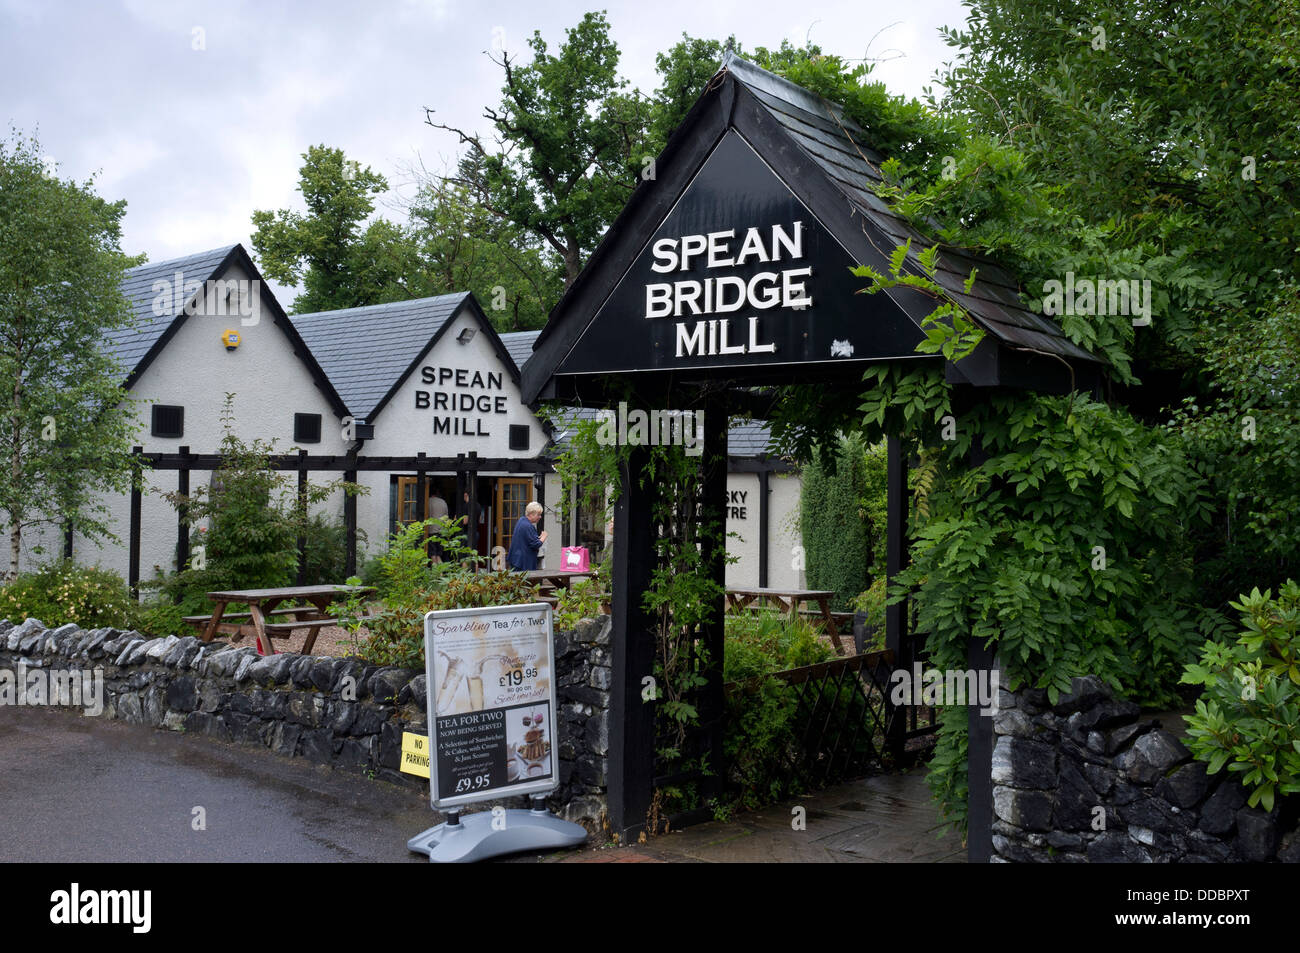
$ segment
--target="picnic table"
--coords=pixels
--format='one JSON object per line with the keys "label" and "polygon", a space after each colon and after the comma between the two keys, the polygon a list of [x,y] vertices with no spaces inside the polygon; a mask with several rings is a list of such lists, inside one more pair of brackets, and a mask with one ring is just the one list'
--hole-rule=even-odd
{"label": "picnic table", "polygon": [[538,569],[525,572],[528,581],[544,587],[551,587],[568,589],[574,581],[593,577],[593,572],[589,571],[557,570]]}
{"label": "picnic table", "polygon": [[836,650],[841,656],[846,653],[840,639],[839,624],[830,608],[830,601],[835,595],[834,591],[767,588],[750,588],[728,587],[726,592],[727,606],[742,612],[754,605],[772,604],[793,618],[805,602],[817,605],[815,616],[831,639]]}
{"label": "picnic table", "polygon": [[[287,635],[297,628],[309,630],[302,651],[309,655],[320,629],[337,624],[338,620],[330,617],[329,606],[355,593],[374,594],[374,587],[339,585],[308,586],[213,592],[206,594],[215,605],[211,616],[189,616],[185,620],[201,629],[201,641],[210,642],[218,633],[234,635],[235,642],[247,635],[256,636],[259,654],[275,654],[273,637],[280,634]],[[248,604],[248,612],[226,616],[226,607],[232,603]],[[304,602],[309,605],[280,608],[281,603],[290,600]],[[288,622],[269,621],[282,616],[292,617]]]}

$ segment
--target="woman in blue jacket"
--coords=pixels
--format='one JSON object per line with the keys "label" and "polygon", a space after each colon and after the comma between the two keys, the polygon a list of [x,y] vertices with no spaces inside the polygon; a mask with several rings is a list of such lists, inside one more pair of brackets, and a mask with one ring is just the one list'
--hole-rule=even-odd
{"label": "woman in blue jacket", "polygon": [[544,510],[540,503],[534,501],[527,504],[525,515],[519,518],[513,530],[510,548],[507,557],[507,563],[511,569],[518,571],[535,570],[538,566],[538,554],[546,540],[547,532],[537,532],[536,525],[540,520]]}

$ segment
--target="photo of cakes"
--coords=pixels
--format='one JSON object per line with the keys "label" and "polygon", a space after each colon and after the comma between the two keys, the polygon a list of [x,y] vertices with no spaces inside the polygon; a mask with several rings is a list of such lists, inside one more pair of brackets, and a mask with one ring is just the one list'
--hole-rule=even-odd
{"label": "photo of cakes", "polygon": [[544,701],[534,704],[522,705],[506,710],[506,760],[507,778],[512,783],[521,783],[550,777],[552,773],[552,731],[549,702]]}

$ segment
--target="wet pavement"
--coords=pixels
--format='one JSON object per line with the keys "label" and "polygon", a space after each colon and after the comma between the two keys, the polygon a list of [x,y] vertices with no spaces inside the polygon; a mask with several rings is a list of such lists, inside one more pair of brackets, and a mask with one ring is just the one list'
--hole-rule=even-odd
{"label": "wet pavement", "polygon": [[[219,862],[428,861],[406,851],[406,840],[436,820],[424,793],[272,754],[269,750],[227,744],[205,737],[156,730],[56,709],[0,706],[0,861],[11,862]],[[206,830],[194,830],[195,808],[201,808]]]}
{"label": "wet pavement", "polygon": [[[201,736],[161,731],[57,709],[0,707],[0,862],[185,862],[427,862],[406,850],[406,840],[438,820],[428,805],[427,793]],[[654,838],[647,843],[616,848],[592,840],[588,849],[510,858],[517,862],[965,862],[964,850],[951,832],[938,837],[938,815],[919,771],[901,775],[884,775],[828,789],[776,806]],[[795,807],[803,808],[804,830],[794,829]],[[195,817],[201,816],[207,829],[195,830]]]}
{"label": "wet pavement", "polygon": [[[737,815],[727,821],[700,824],[624,848],[570,852],[545,859],[563,862],[859,863],[863,862],[966,863],[966,852],[957,836],[941,826],[921,769],[906,774],[882,775],[830,788],[774,806]],[[803,830],[794,826],[802,815]]]}

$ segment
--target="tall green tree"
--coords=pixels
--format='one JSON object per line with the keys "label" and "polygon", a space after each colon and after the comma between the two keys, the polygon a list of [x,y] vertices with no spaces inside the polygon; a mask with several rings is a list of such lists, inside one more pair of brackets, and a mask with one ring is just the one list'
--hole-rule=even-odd
{"label": "tall green tree", "polygon": [[849,436],[839,441],[837,446],[829,448],[832,466],[825,466],[815,457],[803,468],[800,503],[800,535],[806,554],[807,581],[810,588],[835,591],[834,608],[842,611],[850,606],[854,598],[868,586],[871,568],[873,527],[869,524],[863,502],[868,492],[865,476],[865,446],[859,437]]}
{"label": "tall green tree", "polygon": [[436,121],[436,110],[426,107],[426,122],[434,128],[454,133],[465,150],[460,167],[446,179],[463,188],[485,209],[546,246],[559,260],[565,287],[571,284],[633,190],[654,173],[651,162],[719,68],[725,44],[686,36],[655,60],[662,84],[650,95],[634,89],[617,73],[620,55],[603,12],[586,14],[554,53],[538,31],[528,41],[532,61],[521,63],[505,52],[492,59],[503,73],[502,101],[483,113],[493,126],[492,139]]}
{"label": "tall green tree", "polygon": [[110,202],[95,194],[93,178],[81,184],[59,178],[44,161],[38,140],[14,132],[0,144],[0,382],[0,510],[9,541],[6,580],[16,576],[25,535],[71,524],[87,539],[112,538],[104,495],[130,488],[130,450],[138,424],[123,386],[125,371],[104,346],[106,337],[130,325],[133,310],[119,289],[125,270],[141,262],[120,252],[120,225],[126,202]]}
{"label": "tall green tree", "polygon": [[466,186],[434,177],[425,180],[410,207],[406,235],[411,246],[410,269],[405,276],[406,287],[418,297],[462,291],[472,291],[499,332],[540,328],[564,287],[554,252],[517,227],[492,213],[475,201]]}
{"label": "tall green tree", "polygon": [[727,48],[742,51],[732,35],[724,42],[702,38],[693,38],[683,32],[682,39],[666,51],[656,56],[656,70],[662,80],[653,95],[650,114],[649,145],[657,154],[703,92],[708,82],[717,71]]}
{"label": "tall green tree", "polygon": [[1290,526],[1300,477],[1300,456],[1293,449],[1300,422],[1294,382],[1300,374],[1291,328],[1296,308],[1291,284],[1300,265],[1300,188],[1293,173],[1300,158],[1300,33],[1297,2],[1186,4],[1078,0],[1049,17],[1032,0],[970,0],[967,23],[947,35],[959,56],[944,76],[945,109],[970,122],[980,149],[956,153],[955,174],[924,191],[949,223],[961,220],[968,236],[1018,266],[1032,298],[1046,279],[1075,275],[1150,279],[1154,301],[1152,326],[1135,328],[1094,316],[1066,316],[1062,323],[1073,339],[1106,352],[1118,366],[1116,395],[1148,422],[1165,421],[1175,409],[1192,461],[1210,479],[1216,503],[1213,524],[1197,538],[1209,600],[1223,607],[1236,593],[1279,582],[1300,570],[1300,546]]}
{"label": "tall green tree", "polygon": [[364,306],[409,297],[403,286],[403,278],[411,269],[411,248],[400,228],[381,218],[365,225],[374,210],[374,198],[388,189],[386,177],[347,158],[342,150],[321,145],[310,147],[303,157],[298,187],[307,212],[254,210],[252,243],[266,276],[289,285],[303,284],[304,289],[291,306],[296,314]]}
{"label": "tall green tree", "polygon": [[435,121],[436,110],[426,108],[426,122],[435,128],[451,131],[468,150],[453,181],[470,189],[477,200],[499,217],[539,236],[562,262],[566,286],[576,278],[588,255],[637,183],[631,165],[634,157],[649,155],[647,138],[648,108],[640,97],[626,93],[627,81],[617,76],[619,53],[603,13],[587,13],[576,27],[566,30],[566,40],[554,54],[538,30],[528,41],[533,61],[521,65],[504,52],[494,61],[504,72],[503,98],[499,107],[488,107],[483,114],[493,125],[498,141],[486,143],[481,136]]}

